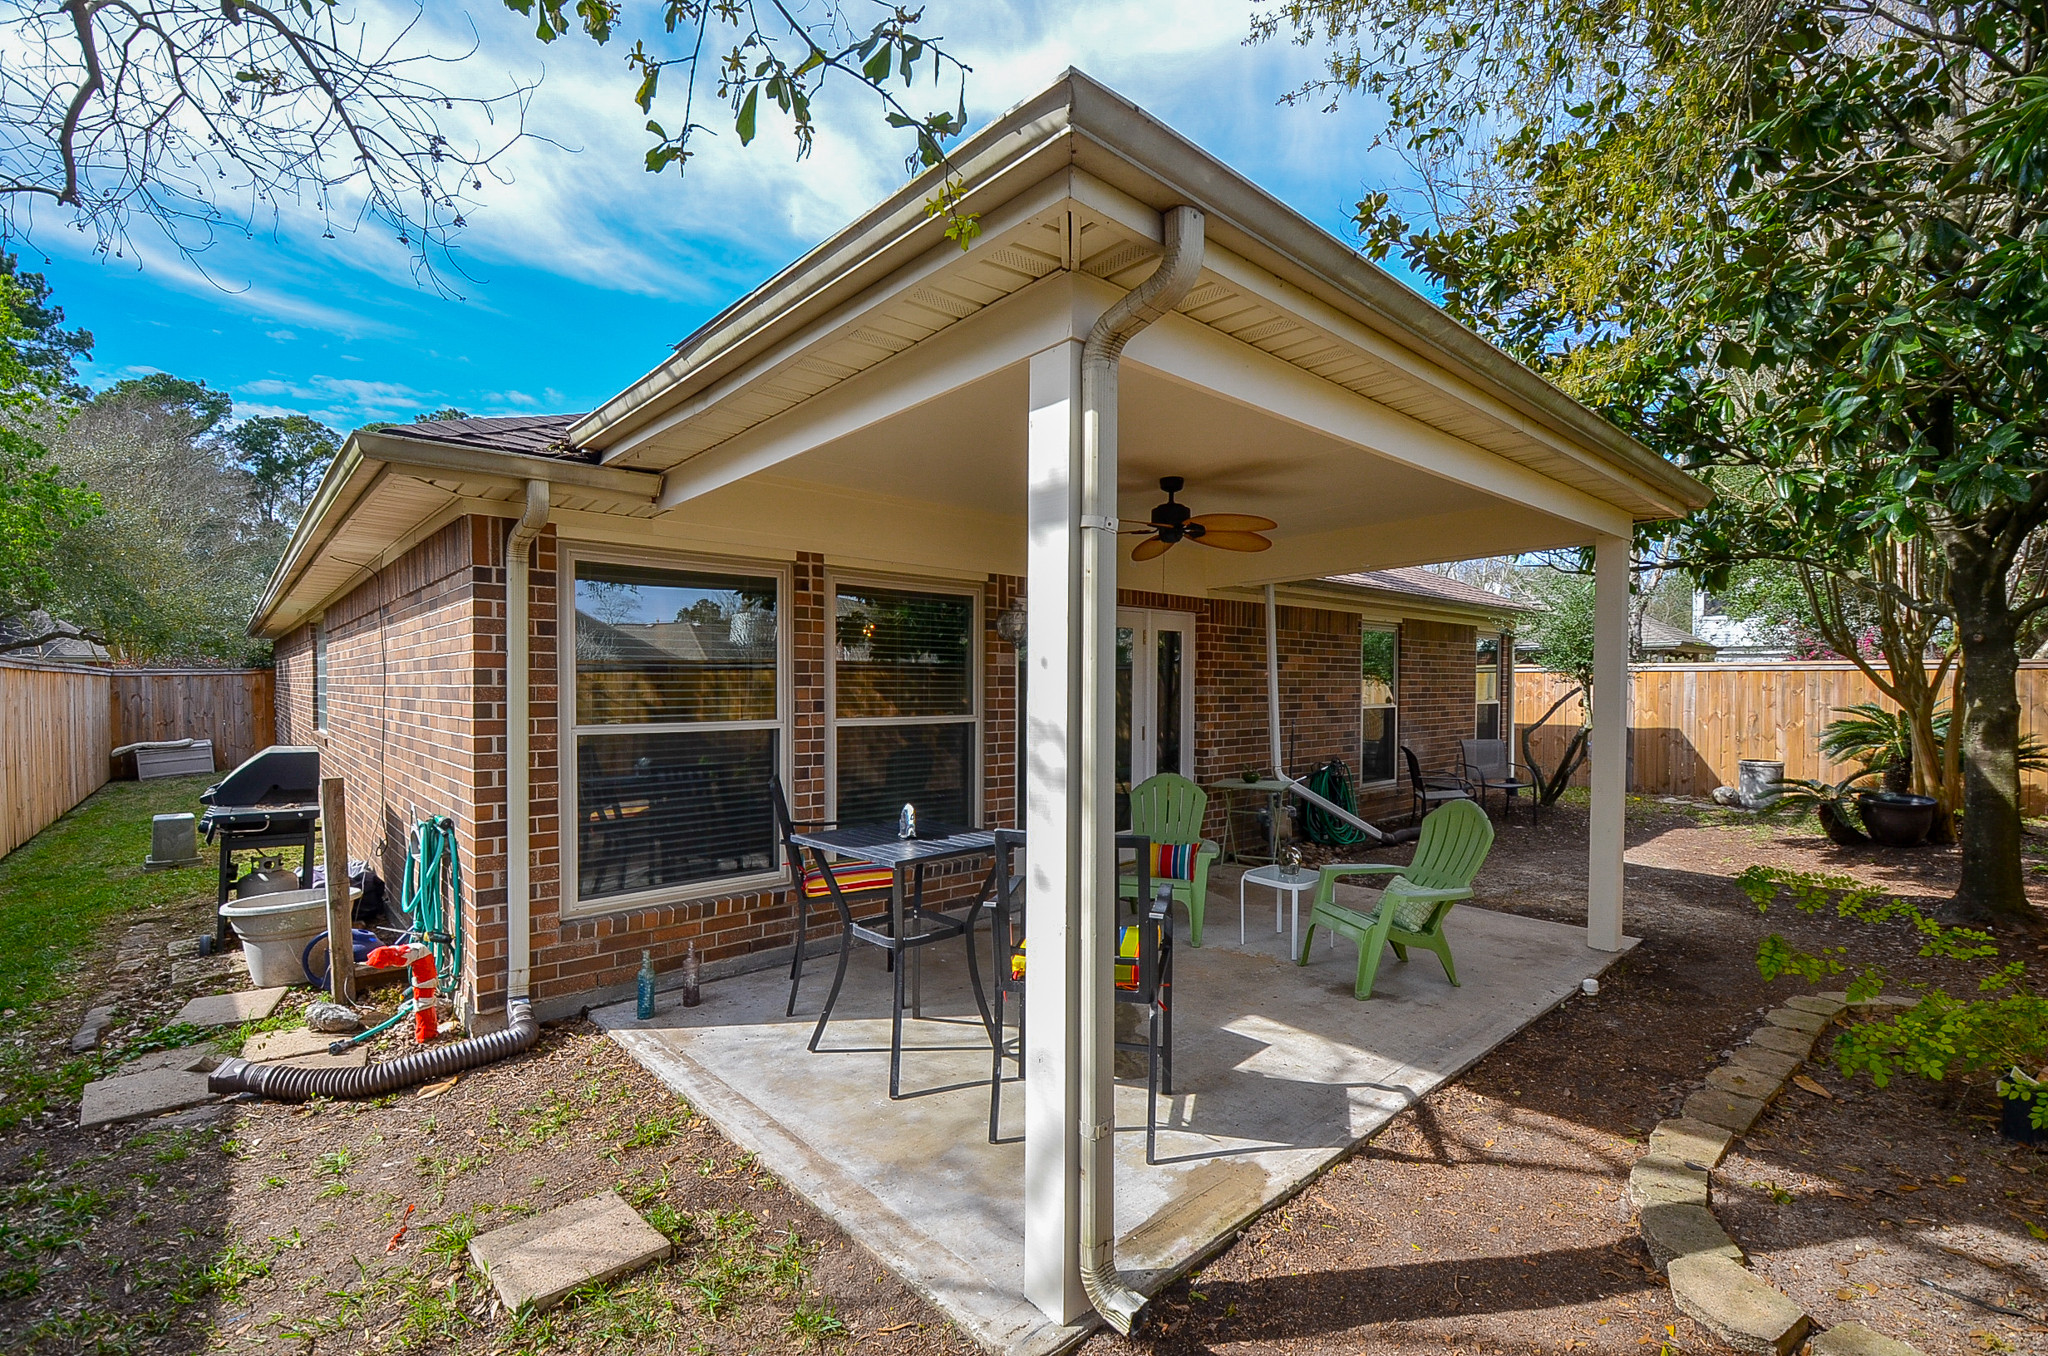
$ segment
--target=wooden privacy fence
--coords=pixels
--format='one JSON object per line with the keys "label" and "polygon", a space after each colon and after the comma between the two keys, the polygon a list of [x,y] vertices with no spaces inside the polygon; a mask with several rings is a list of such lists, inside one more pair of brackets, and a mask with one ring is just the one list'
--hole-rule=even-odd
{"label": "wooden privacy fence", "polygon": [[111,749],[140,740],[207,738],[213,740],[216,769],[230,768],[274,740],[274,674],[269,670],[112,670],[83,666],[0,660],[0,856],[11,851],[106,783],[114,772]]}
{"label": "wooden privacy fence", "polygon": [[[1855,769],[1822,756],[1817,746],[1822,728],[1837,717],[1837,709],[1867,702],[1893,707],[1858,668],[1848,663],[1788,663],[1763,665],[1705,664],[1644,665],[1631,669],[1629,789],[1636,793],[1706,797],[1716,786],[1737,784],[1737,763],[1744,758],[1783,761],[1788,779],[1840,780]],[[1516,669],[1514,707],[1517,722],[1534,721],[1572,686],[1570,681],[1544,669]],[[2048,740],[2048,661],[2023,662],[2019,677],[2023,732]],[[1539,760],[1553,762],[1581,718],[1577,700],[1566,703],[1530,741]],[[2029,771],[2022,776],[2023,800],[2031,812],[2048,806],[2048,775]]]}
{"label": "wooden privacy fence", "polygon": [[0,660],[0,856],[9,852],[103,785],[109,778],[110,721],[109,674],[104,670]]}
{"label": "wooden privacy fence", "polygon": [[213,740],[216,769],[230,769],[275,741],[274,672],[270,670],[161,669],[157,670],[116,670],[111,674],[113,725],[110,748],[141,741],[204,738]]}

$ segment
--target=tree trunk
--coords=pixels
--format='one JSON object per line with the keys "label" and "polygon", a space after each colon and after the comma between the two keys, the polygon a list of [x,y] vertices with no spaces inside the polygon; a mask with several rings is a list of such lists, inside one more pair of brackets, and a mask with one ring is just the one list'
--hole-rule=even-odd
{"label": "tree trunk", "polygon": [[2019,725],[2017,627],[2009,607],[2002,572],[1987,569],[1976,551],[1951,550],[1950,596],[1962,659],[1950,732],[1960,757],[1962,780],[1960,881],[1953,903],[1964,920],[2038,923],[2025,893],[2020,851],[2022,827],[2017,760]]}

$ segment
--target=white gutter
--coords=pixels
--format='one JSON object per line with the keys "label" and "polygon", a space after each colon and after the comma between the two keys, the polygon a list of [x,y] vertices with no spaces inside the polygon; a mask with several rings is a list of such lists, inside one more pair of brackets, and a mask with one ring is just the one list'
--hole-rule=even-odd
{"label": "white gutter", "polygon": [[1083,807],[1079,956],[1079,1111],[1083,1143],[1080,1157],[1079,1268],[1089,1302],[1119,1334],[1128,1334],[1146,1300],[1116,1272],[1113,1255],[1114,1090],[1113,1086],[1114,990],[1110,968],[1115,954],[1116,858],[1110,788],[1114,774],[1114,664],[1103,659],[1114,654],[1117,554],[1116,530],[1118,373],[1121,353],[1131,338],[1173,309],[1194,288],[1204,256],[1204,216],[1192,206],[1175,206],[1161,215],[1165,255],[1153,273],[1100,317],[1083,345],[1081,372],[1083,478],[1081,490],[1081,783]]}
{"label": "white gutter", "polygon": [[[1264,586],[1265,604],[1267,691],[1269,715],[1269,752],[1272,766],[1276,776],[1284,776],[1277,650],[1277,612],[1275,586],[1269,583]],[[1274,832],[1277,843],[1278,826],[1274,825]]]}
{"label": "white gutter", "polygon": [[530,860],[531,778],[529,552],[550,514],[549,482],[532,478],[525,483],[525,510],[507,539],[506,644],[507,929],[507,1002],[528,997],[530,982]]}

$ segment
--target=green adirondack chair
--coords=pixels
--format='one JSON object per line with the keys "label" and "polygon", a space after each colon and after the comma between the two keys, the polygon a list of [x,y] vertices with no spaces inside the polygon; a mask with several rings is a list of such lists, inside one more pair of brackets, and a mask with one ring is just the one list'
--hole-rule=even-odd
{"label": "green adirondack chair", "polygon": [[[1162,772],[1133,787],[1130,794],[1131,833],[1147,837],[1152,843],[1196,847],[1188,877],[1153,872],[1153,888],[1163,883],[1171,886],[1173,898],[1185,905],[1190,921],[1190,945],[1201,947],[1209,866],[1220,855],[1216,843],[1201,836],[1207,801],[1206,793],[1190,779]],[[1124,874],[1119,880],[1119,897],[1135,899],[1138,886],[1134,875]]]}
{"label": "green adirondack chair", "polygon": [[[1318,924],[1354,941],[1359,946],[1355,998],[1369,998],[1384,950],[1389,945],[1404,964],[1410,945],[1436,953],[1452,986],[1459,985],[1442,923],[1456,902],[1472,897],[1472,884],[1490,851],[1495,831],[1483,810],[1469,799],[1445,804],[1424,818],[1413,860],[1406,866],[1387,864],[1333,864],[1322,868],[1297,964],[1306,966]],[[1375,913],[1370,916],[1334,903],[1334,887],[1338,878],[1356,875],[1390,875]]]}

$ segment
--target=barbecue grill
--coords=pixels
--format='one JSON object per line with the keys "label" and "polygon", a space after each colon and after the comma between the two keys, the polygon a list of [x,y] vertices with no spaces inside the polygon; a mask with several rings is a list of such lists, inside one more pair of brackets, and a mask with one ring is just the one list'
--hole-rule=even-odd
{"label": "barbecue grill", "polygon": [[[199,797],[208,807],[200,824],[208,840],[219,844],[219,880],[217,905],[227,904],[237,879],[235,854],[302,846],[301,887],[311,889],[315,841],[319,817],[319,754],[316,748],[274,745],[252,756]],[[229,925],[216,912],[218,938],[226,940]]]}

